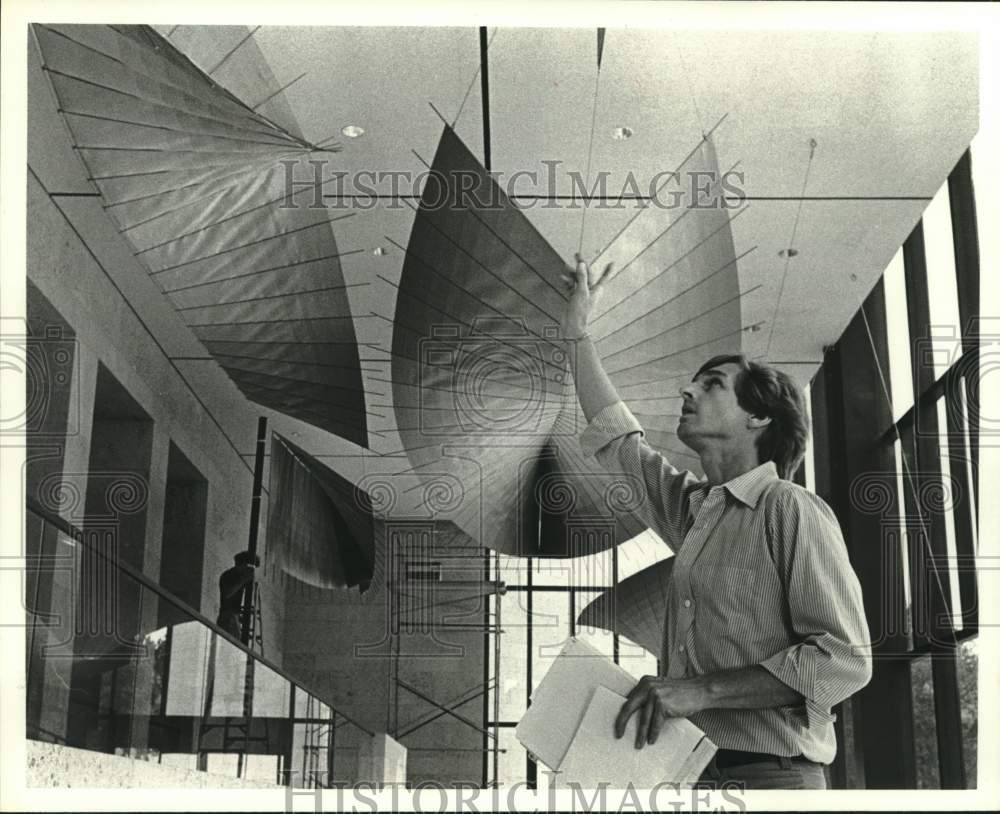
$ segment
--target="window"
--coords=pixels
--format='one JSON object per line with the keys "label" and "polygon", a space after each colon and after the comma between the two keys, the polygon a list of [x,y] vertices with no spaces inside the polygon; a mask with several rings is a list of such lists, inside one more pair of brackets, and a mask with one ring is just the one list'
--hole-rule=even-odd
{"label": "window", "polygon": [[[195,609],[201,609],[206,519],[208,496],[208,483],[199,471],[172,441],[169,448],[161,543],[159,583],[167,590]],[[161,602],[159,609],[159,626],[173,624],[177,618],[177,609],[169,603]]]}
{"label": "window", "polygon": [[526,710],[529,693],[537,686],[572,635],[619,663],[636,677],[657,672],[656,657],[603,628],[576,625],[576,620],[586,606],[614,584],[615,574],[620,581],[672,554],[667,546],[654,533],[647,531],[613,549],[570,560],[508,557],[496,554],[492,562],[507,585],[507,595],[490,598],[490,613],[501,621],[501,653],[497,670],[490,659],[491,674],[496,676],[496,689],[490,691],[488,728],[497,738],[496,771],[492,752],[486,752],[486,783],[509,787],[516,782],[531,782],[539,792],[547,789],[549,780],[545,765],[536,765],[514,736],[514,729]]}
{"label": "window", "polygon": [[[979,389],[978,338],[969,333],[979,314],[977,232],[987,253],[994,250],[992,236],[976,230],[975,202],[985,200],[982,187],[973,191],[972,178],[987,185],[974,150],[960,158],[949,178],[930,201],[919,224],[888,265],[883,280],[841,338],[826,370],[814,380],[814,409],[825,409],[819,420],[825,447],[814,462],[832,504],[851,522],[845,525],[853,560],[865,591],[876,644],[875,657],[885,658],[880,675],[865,690],[867,708],[880,707],[879,733],[850,727],[852,705],[841,705],[840,742],[847,743],[850,728],[861,756],[839,755],[832,774],[838,783],[876,787],[959,788],[976,786],[977,588],[976,584],[978,415],[970,406]],[[850,485],[876,478],[878,499],[863,507]],[[883,735],[890,727],[902,737],[912,731],[913,742],[900,741],[889,751]],[[871,536],[880,534],[888,547],[872,557]],[[854,773],[863,762],[864,777]]]}
{"label": "window", "polygon": [[898,421],[902,414],[913,404],[913,390],[911,368],[911,359],[906,302],[906,288],[902,250],[899,250],[884,273],[884,280],[888,345],[890,364],[890,385],[893,414],[893,421]]}
{"label": "window", "polygon": [[956,270],[948,185],[944,184],[934,197],[922,216],[928,290],[932,293],[929,298],[930,314],[930,329],[935,379],[940,378],[961,353],[961,324],[959,316]]}

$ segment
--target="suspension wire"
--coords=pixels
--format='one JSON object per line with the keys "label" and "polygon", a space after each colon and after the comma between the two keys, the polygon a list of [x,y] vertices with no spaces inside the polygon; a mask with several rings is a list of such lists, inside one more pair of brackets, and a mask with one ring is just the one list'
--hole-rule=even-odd
{"label": "suspension wire", "polygon": [[589,192],[589,184],[592,160],[600,82],[605,35],[605,29],[597,28],[597,67],[592,106],[592,112],[585,177],[584,201],[578,245],[578,253],[582,255],[584,234],[585,234],[586,216],[589,202],[586,197]]}
{"label": "suspension wire", "polygon": [[804,201],[804,197],[817,145],[816,140],[811,138],[809,142],[810,149],[808,162],[805,172],[789,242],[786,248],[785,261],[774,310],[770,324],[768,340],[765,352],[765,358],[769,355],[772,343],[776,321],[784,289],[790,262],[794,254],[794,246],[801,213]]}
{"label": "suspension wire", "polygon": [[[459,108],[452,121],[450,126],[454,130],[463,111],[469,96],[480,74],[481,68],[481,61],[477,66],[475,71],[468,85]],[[491,35],[487,44],[487,49],[491,46],[496,35],[499,29],[495,27]]]}
{"label": "suspension wire", "polygon": [[684,56],[679,44],[676,31],[671,31],[674,41],[674,45],[681,67],[681,72],[684,76],[688,91],[697,120],[702,133],[703,137],[707,138],[706,130],[703,116],[697,101],[690,75],[685,61]]}

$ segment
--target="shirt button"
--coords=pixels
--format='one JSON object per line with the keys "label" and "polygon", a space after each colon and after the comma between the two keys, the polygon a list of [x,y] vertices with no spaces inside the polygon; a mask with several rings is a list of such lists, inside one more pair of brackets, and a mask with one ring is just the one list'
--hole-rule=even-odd
{"label": "shirt button", "polygon": [[690,607],[691,605],[692,604],[690,599],[685,599],[684,602],[684,606],[686,607]]}
{"label": "shirt button", "polygon": [[684,645],[680,645],[678,648],[679,652],[683,653],[685,651],[685,647]]}

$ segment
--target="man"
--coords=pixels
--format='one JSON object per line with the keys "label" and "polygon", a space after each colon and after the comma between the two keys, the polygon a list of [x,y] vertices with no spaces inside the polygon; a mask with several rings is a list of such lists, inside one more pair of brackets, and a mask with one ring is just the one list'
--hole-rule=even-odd
{"label": "man", "polygon": [[711,359],[681,391],[683,404],[676,435],[700,456],[706,480],[678,470],[645,442],[641,426],[619,398],[587,333],[587,318],[612,270],[610,264],[596,282],[578,254],[576,273],[565,278],[572,290],[563,324],[564,337],[575,345],[574,372],[578,396],[588,423],[580,442],[607,470],[641,478],[647,494],[638,514],[676,553],[668,594],[660,677],[645,676],[629,695],[615,722],[615,737],[622,737],[631,718],[637,715],[636,748],[655,742],[666,717],[688,717],[720,748],[701,780],[718,784],[735,781],[749,788],[826,788],[823,765],[832,762],[837,748],[830,709],[870,681],[869,636],[860,590],[834,514],[820,498],[788,481],[803,456],[808,429],[801,392],[785,374],[736,355]]}
{"label": "man", "polygon": [[259,558],[247,551],[242,551],[234,556],[235,565],[223,572],[219,579],[220,599],[220,607],[217,623],[221,628],[237,639],[241,639],[241,618],[244,588],[253,584],[255,569],[260,563]]}

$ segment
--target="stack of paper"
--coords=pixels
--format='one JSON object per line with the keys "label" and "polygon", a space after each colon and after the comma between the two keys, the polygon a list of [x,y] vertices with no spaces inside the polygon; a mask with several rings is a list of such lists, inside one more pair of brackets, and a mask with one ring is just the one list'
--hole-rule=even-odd
{"label": "stack of paper", "polygon": [[535,757],[558,775],[557,782],[578,784],[585,788],[596,788],[603,782],[615,787],[651,788],[666,781],[688,786],[696,781],[717,749],[699,728],[686,719],[666,719],[656,743],[637,750],[634,745],[639,715],[633,715],[622,739],[614,738],[613,724],[627,695],[637,682],[630,674],[581,641],[572,639],[557,658],[533,694],[531,705],[516,729],[516,737]]}

